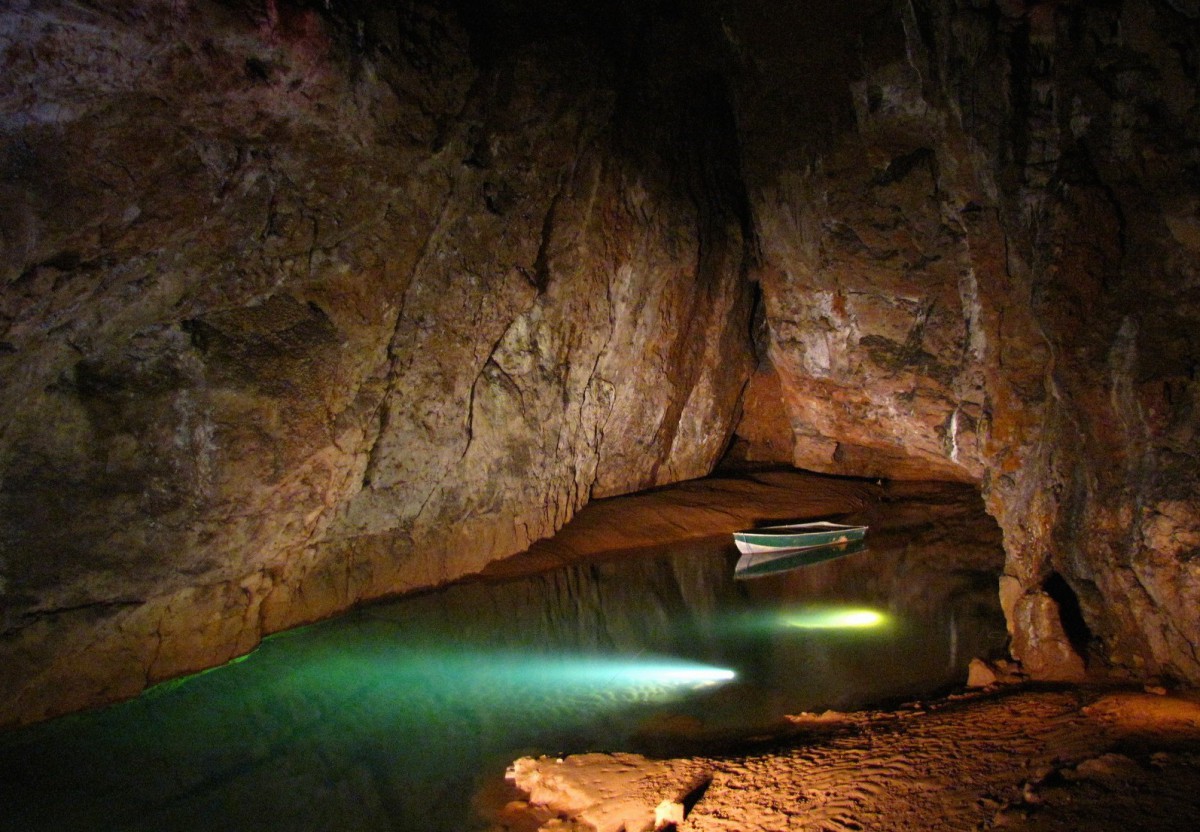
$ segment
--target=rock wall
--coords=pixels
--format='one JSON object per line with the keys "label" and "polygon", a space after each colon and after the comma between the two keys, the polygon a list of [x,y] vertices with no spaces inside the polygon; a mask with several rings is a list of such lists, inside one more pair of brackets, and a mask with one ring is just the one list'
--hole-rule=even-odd
{"label": "rock wall", "polygon": [[731,48],[740,57],[737,96],[747,182],[759,239],[764,349],[746,401],[761,401],[740,426],[740,455],[844,474],[977,480],[1004,532],[1008,559],[1002,590],[1016,654],[1036,677],[1079,677],[1085,658],[1146,674],[1200,682],[1200,491],[1195,444],[1200,270],[1196,237],[1200,12],[1194,3],[1131,0],[1106,4],[880,0],[865,6],[784,12],[765,2],[736,4],[727,23]]}
{"label": "rock wall", "polygon": [[362,599],[445,582],[551,534],[589,499],[706,474],[727,446],[739,394],[750,372],[749,293],[743,277],[745,202],[737,172],[733,118],[722,87],[700,83],[708,67],[656,57],[687,23],[656,30],[618,8],[580,13],[545,3],[534,26],[507,4],[382,4],[145,0],[93,5],[50,1],[8,3],[0,17],[0,603],[0,725],[130,696],[148,683],[221,662],[250,649],[263,634],[339,611]]}
{"label": "rock wall", "polygon": [[444,582],[554,533],[588,500],[706,474],[739,424],[734,457],[856,476],[977,482],[1004,532],[1008,563],[1001,589],[1017,657],[1038,677],[1078,677],[1085,662],[1200,683],[1200,478],[1196,473],[1200,8],[1184,0],[1037,3],[1018,0],[877,0],[785,6],[760,0],[716,0],[687,4],[312,0],[128,0],[105,4],[17,0],[0,12],[0,681],[0,725],[111,700],[249,650],[263,634],[330,614],[364,599]]}

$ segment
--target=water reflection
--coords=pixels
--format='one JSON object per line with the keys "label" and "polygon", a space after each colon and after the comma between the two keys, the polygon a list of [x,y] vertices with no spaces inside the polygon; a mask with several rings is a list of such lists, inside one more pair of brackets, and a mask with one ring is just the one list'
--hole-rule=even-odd
{"label": "water reflection", "polygon": [[98,713],[74,716],[0,737],[0,800],[7,828],[28,830],[345,829],[463,829],[471,826],[470,797],[482,776],[495,777],[518,754],[628,749],[670,753],[702,740],[759,730],[788,713],[825,707],[848,708],[961,680],[970,657],[1002,647],[1004,628],[995,593],[996,545],[920,546],[918,536],[883,531],[866,551],[797,571],[735,583],[736,552],[725,537],[695,542],[665,555],[585,563],[517,581],[468,584],[363,611],[270,639],[245,661],[156,689],[145,697]]}
{"label": "water reflection", "polygon": [[826,607],[806,607],[791,611],[781,617],[785,626],[811,630],[847,630],[883,627],[889,623],[889,617],[884,613],[877,610],[847,606],[828,606]]}
{"label": "water reflection", "polygon": [[735,578],[745,580],[788,571],[843,557],[847,555],[866,551],[867,547],[865,540],[853,542],[818,546],[791,551],[748,554],[741,555],[735,567]]}

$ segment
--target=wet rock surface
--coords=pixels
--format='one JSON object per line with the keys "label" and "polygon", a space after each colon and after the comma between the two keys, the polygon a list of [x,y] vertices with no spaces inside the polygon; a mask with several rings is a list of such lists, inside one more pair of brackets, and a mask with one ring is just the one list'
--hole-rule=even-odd
{"label": "wet rock surface", "polygon": [[658,806],[690,793],[694,799],[679,830],[764,830],[809,829],[949,830],[1002,828],[1050,830],[1151,828],[1188,831],[1194,824],[1200,775],[1200,710],[1194,700],[1134,693],[1066,693],[1009,690],[912,705],[894,712],[796,716],[790,750],[653,761],[633,755],[582,755],[565,759],[522,758],[508,772],[517,796],[502,807],[493,806],[495,829],[517,830],[650,828]]}

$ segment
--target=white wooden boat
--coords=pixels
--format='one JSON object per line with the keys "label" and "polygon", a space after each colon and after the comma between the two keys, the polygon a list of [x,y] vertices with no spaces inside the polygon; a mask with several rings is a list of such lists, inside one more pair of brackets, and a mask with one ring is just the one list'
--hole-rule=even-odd
{"label": "white wooden boat", "polygon": [[733,536],[739,551],[745,554],[763,554],[791,552],[812,547],[859,541],[863,540],[868,527],[820,521],[807,523],[762,527],[734,532]]}

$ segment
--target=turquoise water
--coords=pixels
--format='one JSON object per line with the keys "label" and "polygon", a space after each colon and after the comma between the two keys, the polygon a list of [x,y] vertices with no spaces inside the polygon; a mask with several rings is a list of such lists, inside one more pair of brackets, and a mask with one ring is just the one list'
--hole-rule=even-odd
{"label": "turquoise water", "polygon": [[158,688],[131,702],[0,736],[0,828],[18,830],[457,830],[480,827],[472,802],[483,785],[501,780],[506,764],[522,754],[622,750],[672,753],[762,730],[785,713],[829,707],[847,708],[961,681],[969,658],[1003,646],[1003,621],[995,601],[995,564],[973,552],[959,563],[922,563],[909,546],[886,546],[795,572],[740,583],[731,579],[736,552],[723,540],[697,543],[663,556],[581,564],[535,577],[495,584],[472,583],[368,609],[269,639],[245,660]]}

